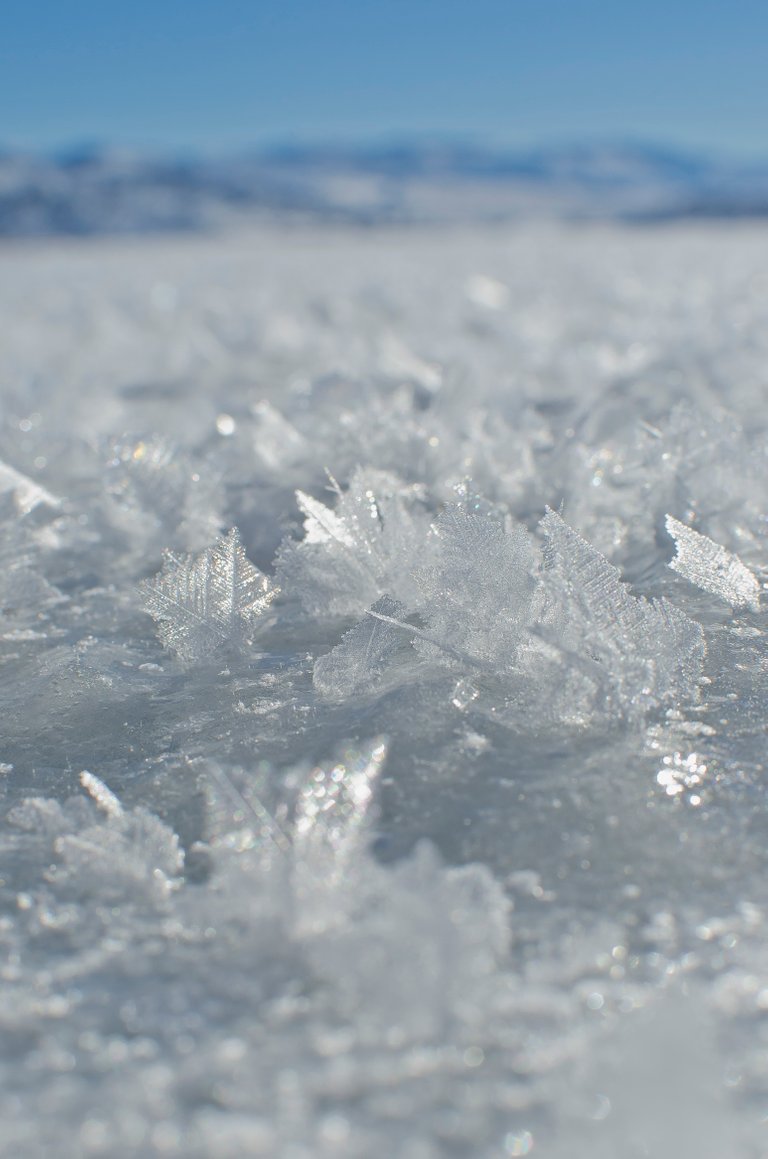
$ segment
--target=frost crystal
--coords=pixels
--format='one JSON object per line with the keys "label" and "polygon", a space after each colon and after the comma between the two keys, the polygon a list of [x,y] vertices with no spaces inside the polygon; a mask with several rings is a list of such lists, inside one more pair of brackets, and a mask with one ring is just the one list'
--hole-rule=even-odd
{"label": "frost crystal", "polygon": [[[531,539],[525,528],[512,524],[506,527],[492,516],[467,513],[459,507],[448,507],[436,522],[433,531],[437,559],[433,566],[420,569],[416,575],[421,594],[421,605],[429,626],[429,634],[438,644],[444,661],[454,655],[461,664],[461,657],[497,670],[514,665],[517,648],[528,619],[534,587],[533,571],[534,561]],[[424,637],[416,638],[415,647],[425,655],[439,659],[437,649]]]}
{"label": "frost crystal", "polygon": [[115,818],[123,815],[123,808],[119,799],[103,782],[88,771],[83,771],[80,776],[81,784],[102,811],[109,817]]}
{"label": "frost crystal", "polygon": [[45,505],[51,508],[57,508],[61,507],[61,501],[37,483],[6,463],[0,461],[0,495],[7,494],[12,495],[18,512],[23,515],[27,514],[39,505]]}
{"label": "frost crystal", "polygon": [[119,529],[134,549],[140,548],[144,554],[157,551],[159,547],[176,547],[190,551],[201,550],[221,529],[221,481],[207,463],[202,470],[191,462],[188,456],[170,440],[156,436],[151,438],[111,440],[108,447],[108,458],[104,475],[105,490],[104,505],[108,521]]}
{"label": "frost crystal", "polygon": [[323,927],[341,920],[355,903],[354,892],[347,892],[347,884],[355,879],[357,864],[363,856],[369,843],[375,784],[383,767],[387,753],[387,742],[381,737],[374,740],[368,748],[350,748],[332,768],[315,768],[301,790],[295,807],[293,843],[294,861],[293,873],[298,925],[305,931]]}
{"label": "frost crystal", "polygon": [[353,694],[367,691],[377,683],[384,667],[403,644],[403,631],[389,620],[401,620],[406,614],[406,607],[388,596],[384,596],[373,605],[366,617],[346,634],[340,643],[328,653],[315,661],[313,679],[316,690],[328,700],[342,700]]}
{"label": "frost crystal", "polygon": [[365,870],[369,856],[376,784],[386,761],[388,746],[383,736],[362,745],[348,744],[341,751],[335,763],[296,770],[297,790],[292,804],[280,821],[265,807],[249,774],[214,766],[207,768],[207,796],[213,829],[211,846],[218,854],[228,851],[240,854],[255,851],[256,860],[246,862],[263,873],[276,872],[278,877],[285,871],[286,901],[294,933],[300,937],[313,935],[346,921],[363,897],[351,886]]}
{"label": "frost crystal", "polygon": [[608,711],[634,716],[675,695],[694,696],[704,651],[703,630],[666,600],[646,600],[633,595],[614,567],[553,511],[549,511],[540,524],[545,537],[544,607],[539,626],[544,639],[559,649],[564,660],[592,687]]}
{"label": "frost crystal", "polygon": [[356,470],[346,491],[338,490],[336,508],[331,508],[303,492],[297,492],[298,504],[305,518],[305,537],[300,543],[289,541],[283,544],[278,560],[278,571],[283,585],[294,591],[307,611],[313,614],[358,615],[387,592],[407,603],[413,597],[415,589],[410,573],[421,551],[428,523],[425,513],[419,509],[417,490],[405,486],[396,476],[384,472]]}
{"label": "frost crystal", "polygon": [[159,634],[164,645],[185,660],[199,659],[224,645],[243,647],[250,642],[260,620],[280,590],[247,559],[237,528],[233,528],[230,533],[195,557],[183,557],[167,552],[162,572],[142,585],[147,610],[159,624]]}
{"label": "frost crystal", "polygon": [[283,855],[289,854],[291,847],[290,840],[269,810],[264,805],[251,778],[239,771],[226,770],[210,762],[206,768],[207,779],[206,794],[209,814],[208,821],[210,841],[216,846],[241,850],[255,848],[276,850]]}
{"label": "frost crystal", "polygon": [[760,586],[755,576],[738,557],[706,536],[694,530],[668,514],[666,518],[666,528],[675,543],[676,553],[669,566],[693,584],[731,604],[735,608],[747,607],[754,612],[760,611]]}
{"label": "frost crystal", "polygon": [[40,570],[40,537],[29,523],[29,517],[18,515],[18,504],[7,495],[0,494],[0,631],[33,629],[39,632],[42,625],[43,610],[58,602],[64,602],[61,593],[46,581]]}

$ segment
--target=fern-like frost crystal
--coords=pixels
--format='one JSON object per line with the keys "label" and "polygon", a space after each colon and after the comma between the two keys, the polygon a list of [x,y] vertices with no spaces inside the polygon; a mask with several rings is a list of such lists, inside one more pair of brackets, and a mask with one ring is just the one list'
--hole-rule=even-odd
{"label": "fern-like frost crystal", "polygon": [[285,588],[295,593],[306,611],[313,615],[358,616],[386,593],[408,605],[418,594],[411,573],[424,552],[428,521],[419,501],[419,492],[388,472],[358,469],[352,476],[347,491],[338,491],[334,510],[305,492],[297,492],[297,501],[304,518],[304,538],[299,542],[288,540],[283,544],[277,559],[278,574]]}
{"label": "fern-like frost crystal", "polygon": [[747,607],[754,612],[759,611],[760,588],[756,577],[738,557],[706,536],[690,528],[670,515],[666,515],[666,530],[675,542],[676,554],[669,566],[696,586],[728,602],[735,608]]}
{"label": "fern-like frost crystal", "polygon": [[250,643],[261,619],[280,590],[247,559],[238,530],[234,529],[196,557],[186,557],[167,552],[162,571],[142,586],[146,609],[158,623],[158,632],[164,645],[184,660],[196,660],[226,645],[242,648]]}
{"label": "fern-like frost crystal", "polygon": [[320,695],[329,700],[344,700],[347,696],[366,691],[375,686],[383,669],[403,643],[404,633],[392,620],[402,620],[407,613],[406,607],[388,596],[384,596],[370,608],[369,614],[346,634],[335,648],[314,662],[313,684]]}
{"label": "fern-like frost crystal", "polygon": [[676,696],[694,697],[704,652],[704,640],[701,628],[666,600],[647,600],[635,596],[621,580],[620,572],[553,511],[549,511],[540,524],[545,538],[544,571],[545,607],[539,629],[544,639],[552,643],[601,691],[609,711],[631,716],[642,715],[644,710]]}

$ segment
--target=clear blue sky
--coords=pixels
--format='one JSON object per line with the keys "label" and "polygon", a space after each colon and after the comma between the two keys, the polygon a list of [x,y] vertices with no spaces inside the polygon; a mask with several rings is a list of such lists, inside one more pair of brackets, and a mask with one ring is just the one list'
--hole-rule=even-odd
{"label": "clear blue sky", "polygon": [[224,151],[275,140],[360,139],[436,133],[516,144],[631,137],[690,147],[768,154],[768,0],[396,0],[27,0],[0,4],[0,145],[48,148],[85,140],[140,146]]}

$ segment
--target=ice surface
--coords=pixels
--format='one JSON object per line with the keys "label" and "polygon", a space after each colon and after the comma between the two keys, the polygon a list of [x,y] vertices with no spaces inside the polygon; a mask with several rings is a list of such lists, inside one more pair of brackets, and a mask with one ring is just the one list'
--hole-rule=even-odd
{"label": "ice surface", "polygon": [[478,229],[267,228],[240,237],[5,246],[0,274],[0,1156],[43,1156],[488,1159],[527,1154],[566,1159],[756,1159],[768,1151],[768,889],[765,734],[768,669],[760,593],[768,556],[766,233],[759,227],[591,228],[493,227]]}

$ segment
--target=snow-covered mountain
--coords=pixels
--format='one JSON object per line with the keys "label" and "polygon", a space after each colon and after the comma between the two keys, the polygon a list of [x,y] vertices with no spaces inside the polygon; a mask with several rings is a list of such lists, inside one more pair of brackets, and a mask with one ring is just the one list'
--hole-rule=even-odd
{"label": "snow-covered mountain", "polygon": [[298,218],[362,223],[503,220],[521,216],[584,218],[652,219],[692,216],[765,216],[768,212],[768,163],[729,162],[645,145],[584,145],[513,152],[473,145],[407,142],[361,146],[283,146],[227,158],[160,156],[88,147],[49,156],[13,152],[0,153],[0,236],[24,236],[194,230],[227,227],[253,219]]}

